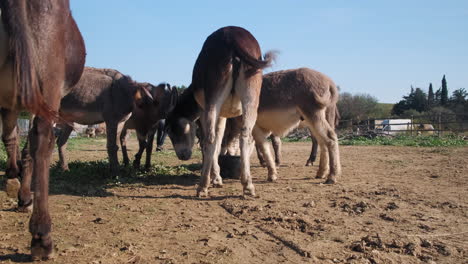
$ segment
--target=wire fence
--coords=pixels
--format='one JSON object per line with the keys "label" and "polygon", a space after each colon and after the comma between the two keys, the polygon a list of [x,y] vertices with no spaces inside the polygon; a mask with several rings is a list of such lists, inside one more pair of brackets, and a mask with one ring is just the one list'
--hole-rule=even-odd
{"label": "wire fence", "polygon": [[369,118],[365,120],[355,120],[351,119],[347,120],[340,120],[339,124],[337,128],[340,135],[366,135],[371,136],[386,135],[390,136],[401,135],[403,134],[412,136],[423,135],[433,135],[442,136],[450,134],[461,135],[466,135],[468,130],[468,115],[462,114],[435,114],[431,115],[421,115],[409,116],[405,118],[396,118],[394,117],[373,119]]}

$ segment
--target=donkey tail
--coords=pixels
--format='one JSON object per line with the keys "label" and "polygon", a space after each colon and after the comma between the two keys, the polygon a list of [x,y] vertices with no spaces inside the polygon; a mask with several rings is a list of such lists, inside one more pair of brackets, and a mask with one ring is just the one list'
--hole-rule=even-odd
{"label": "donkey tail", "polygon": [[28,24],[27,11],[27,0],[17,0],[13,1],[1,1],[2,15],[6,30],[10,36],[10,43],[13,56],[13,75],[19,93],[14,100],[19,97],[22,106],[32,113],[45,119],[51,121],[57,117],[57,113],[51,110],[45,101],[40,87],[36,68],[34,46],[34,42],[31,36],[31,30]]}
{"label": "donkey tail", "polygon": [[236,43],[234,46],[236,55],[240,58],[240,60],[244,62],[248,65],[252,67],[248,72],[253,74],[255,72],[260,69],[271,67],[277,56],[278,51],[269,51],[263,56],[263,60],[262,58],[256,58],[249,53]]}

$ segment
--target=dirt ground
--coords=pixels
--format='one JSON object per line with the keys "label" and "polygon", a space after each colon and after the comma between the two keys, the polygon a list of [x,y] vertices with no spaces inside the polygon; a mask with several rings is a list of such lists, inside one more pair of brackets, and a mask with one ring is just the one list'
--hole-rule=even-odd
{"label": "dirt ground", "polygon": [[[211,198],[198,199],[194,197],[200,171],[181,176],[165,177],[164,181],[153,184],[138,182],[105,188],[106,196],[93,191],[86,194],[55,193],[49,198],[53,224],[53,237],[56,244],[56,257],[49,262],[62,263],[371,263],[468,263],[468,148],[431,148],[364,146],[341,146],[343,174],[337,185],[322,185],[323,180],[313,179],[318,166],[304,167],[310,148],[310,142],[300,143],[283,143],[283,164],[279,169],[279,180],[275,183],[266,182],[267,172],[252,156],[252,172],[259,198],[241,198],[241,183],[237,180],[225,180],[224,188],[210,188]],[[2,191],[0,196],[0,263],[29,262],[28,214],[15,212],[15,203]],[[103,139],[99,144],[82,145],[70,153],[70,160],[106,159],[105,143]],[[200,157],[184,162],[178,161],[167,143],[168,152],[154,156],[154,161],[169,166],[199,164]],[[130,148],[135,152],[136,146],[134,141]]]}

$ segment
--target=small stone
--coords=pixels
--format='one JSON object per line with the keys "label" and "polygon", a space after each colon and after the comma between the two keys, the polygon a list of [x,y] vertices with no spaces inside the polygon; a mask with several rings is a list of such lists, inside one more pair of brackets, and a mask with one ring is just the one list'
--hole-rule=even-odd
{"label": "small stone", "polygon": [[303,207],[308,208],[312,208],[316,206],[316,205],[314,201],[309,201],[311,202],[307,202],[303,204]]}

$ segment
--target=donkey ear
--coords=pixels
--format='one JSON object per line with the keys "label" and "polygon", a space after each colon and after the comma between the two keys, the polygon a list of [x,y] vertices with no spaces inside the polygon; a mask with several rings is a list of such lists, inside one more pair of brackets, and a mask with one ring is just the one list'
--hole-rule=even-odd
{"label": "donkey ear", "polygon": [[146,97],[152,101],[154,101],[153,97],[146,87],[142,86],[139,86],[134,96],[135,103],[138,107],[142,107],[144,103]]}
{"label": "donkey ear", "polygon": [[149,90],[144,86],[142,87],[140,87],[140,88],[145,95],[152,101],[154,101],[154,98]]}
{"label": "donkey ear", "polygon": [[176,87],[175,86],[169,89],[171,89],[170,109],[171,112],[175,107],[178,101],[178,92]]}

